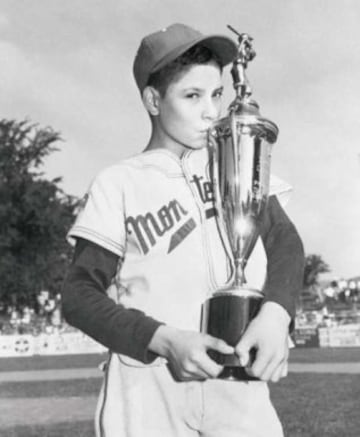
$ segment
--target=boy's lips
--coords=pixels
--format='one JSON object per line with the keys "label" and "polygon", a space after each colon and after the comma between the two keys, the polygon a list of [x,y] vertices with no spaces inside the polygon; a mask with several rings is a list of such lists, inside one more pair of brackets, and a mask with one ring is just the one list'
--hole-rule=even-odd
{"label": "boy's lips", "polygon": [[204,139],[208,137],[208,132],[207,130],[205,131],[201,131],[200,134],[201,138],[205,138]]}

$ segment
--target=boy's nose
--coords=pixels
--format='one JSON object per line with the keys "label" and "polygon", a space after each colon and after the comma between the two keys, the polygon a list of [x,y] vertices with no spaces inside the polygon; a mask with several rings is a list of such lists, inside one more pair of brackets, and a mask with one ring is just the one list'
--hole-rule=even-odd
{"label": "boy's nose", "polygon": [[210,102],[206,102],[205,106],[204,104],[203,112],[202,114],[204,119],[206,119],[212,121],[217,119],[219,115],[219,108],[217,104],[213,104],[215,103],[211,101]]}

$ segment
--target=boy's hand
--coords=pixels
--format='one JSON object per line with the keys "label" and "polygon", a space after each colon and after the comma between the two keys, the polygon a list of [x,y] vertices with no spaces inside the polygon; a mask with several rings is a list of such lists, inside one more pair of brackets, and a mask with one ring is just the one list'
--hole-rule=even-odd
{"label": "boy's hand", "polygon": [[169,327],[164,325],[159,327],[155,333],[149,345],[150,350],[167,359],[171,370],[177,379],[182,381],[189,380],[200,380],[217,377],[224,367],[219,365],[208,356],[207,350],[211,349],[226,354],[234,354],[234,348],[228,345],[222,340],[212,337],[212,336],[191,331],[185,331]]}
{"label": "boy's hand", "polygon": [[256,351],[256,360],[249,366],[248,373],[262,380],[276,382],[281,378],[287,376],[288,368],[288,357],[289,353],[288,342],[288,333],[290,317],[286,310],[278,304],[274,302],[266,302],[262,307],[258,315],[252,320],[240,341],[235,348],[235,352],[239,357],[242,365],[247,366],[249,362],[249,351],[254,348]]}

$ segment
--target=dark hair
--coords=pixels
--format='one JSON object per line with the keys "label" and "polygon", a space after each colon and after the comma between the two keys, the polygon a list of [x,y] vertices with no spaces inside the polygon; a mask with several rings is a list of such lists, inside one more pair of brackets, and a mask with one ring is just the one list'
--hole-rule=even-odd
{"label": "dark hair", "polygon": [[164,67],[150,75],[147,84],[148,86],[152,86],[157,89],[163,98],[169,85],[177,79],[194,65],[203,65],[214,61],[219,67],[220,71],[222,71],[222,65],[220,60],[215,53],[205,46],[198,44],[188,50],[173,61],[168,64]]}

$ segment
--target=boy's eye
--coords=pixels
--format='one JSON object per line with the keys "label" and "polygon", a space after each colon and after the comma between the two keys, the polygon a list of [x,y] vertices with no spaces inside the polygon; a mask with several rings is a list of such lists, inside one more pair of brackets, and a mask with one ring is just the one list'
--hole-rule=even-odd
{"label": "boy's eye", "polygon": [[221,90],[216,92],[215,92],[213,96],[215,98],[221,98],[223,94],[223,91]]}
{"label": "boy's eye", "polygon": [[192,99],[196,99],[200,97],[199,93],[197,93],[193,92],[195,93],[190,93],[186,95],[187,98]]}

